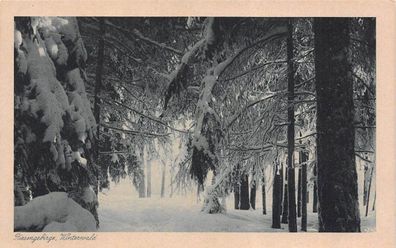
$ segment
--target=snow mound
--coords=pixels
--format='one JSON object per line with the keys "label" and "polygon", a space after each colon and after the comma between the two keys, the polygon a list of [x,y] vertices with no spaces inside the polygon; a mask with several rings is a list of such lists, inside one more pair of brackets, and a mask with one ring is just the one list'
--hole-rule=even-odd
{"label": "snow mound", "polygon": [[15,207],[14,218],[14,231],[23,230],[41,230],[47,232],[59,232],[64,231],[77,232],[86,231],[84,232],[96,231],[96,222],[92,214],[87,210],[83,208],[73,200],[64,192],[54,192],[35,198],[25,206]]}

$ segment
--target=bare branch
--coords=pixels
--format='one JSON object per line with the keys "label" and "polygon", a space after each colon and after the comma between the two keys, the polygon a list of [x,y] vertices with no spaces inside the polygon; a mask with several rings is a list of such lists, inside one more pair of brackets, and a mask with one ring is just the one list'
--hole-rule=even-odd
{"label": "bare branch", "polygon": [[364,161],[368,162],[369,163],[374,163],[374,162],[365,158],[358,153],[355,153],[355,157],[356,156],[363,160]]}

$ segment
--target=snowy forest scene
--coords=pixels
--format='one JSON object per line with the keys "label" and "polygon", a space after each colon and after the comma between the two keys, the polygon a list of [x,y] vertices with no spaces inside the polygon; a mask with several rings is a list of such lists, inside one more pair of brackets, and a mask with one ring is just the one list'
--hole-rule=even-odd
{"label": "snowy forest scene", "polygon": [[88,17],[35,17],[14,17],[14,232],[375,232],[376,227],[376,18],[342,17]]}

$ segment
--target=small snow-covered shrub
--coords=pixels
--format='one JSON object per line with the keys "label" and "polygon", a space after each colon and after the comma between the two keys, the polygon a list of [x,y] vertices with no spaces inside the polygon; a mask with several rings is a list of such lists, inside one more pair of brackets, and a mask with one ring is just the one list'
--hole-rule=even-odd
{"label": "small snow-covered shrub", "polygon": [[14,230],[18,231],[26,230],[33,231],[96,231],[96,222],[94,216],[87,210],[83,208],[72,199],[68,197],[67,193],[63,192],[53,192],[46,195],[35,198],[27,204],[19,207],[15,207],[14,218]]}
{"label": "small snow-covered shrub", "polygon": [[211,214],[218,213],[222,213],[226,212],[226,211],[225,207],[221,204],[217,195],[214,187],[213,186],[209,186],[205,195],[204,201],[204,205],[202,209],[202,212]]}

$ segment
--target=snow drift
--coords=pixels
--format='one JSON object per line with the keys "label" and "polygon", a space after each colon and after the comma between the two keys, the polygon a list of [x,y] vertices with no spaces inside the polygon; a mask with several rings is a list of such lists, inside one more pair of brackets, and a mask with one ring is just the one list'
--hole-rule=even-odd
{"label": "snow drift", "polygon": [[35,198],[26,205],[18,207],[15,207],[14,218],[14,230],[17,231],[29,230],[49,232],[62,232],[66,231],[73,232],[85,232],[96,231],[96,221],[92,214],[87,210],[82,207],[72,199],[68,197],[67,193],[63,192],[53,192],[36,198]]}

